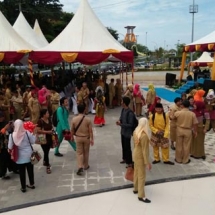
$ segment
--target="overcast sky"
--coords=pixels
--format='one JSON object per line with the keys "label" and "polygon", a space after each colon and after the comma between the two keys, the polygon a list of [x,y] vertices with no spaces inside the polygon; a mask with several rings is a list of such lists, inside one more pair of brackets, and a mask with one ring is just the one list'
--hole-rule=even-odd
{"label": "overcast sky", "polygon": [[[192,16],[189,12],[189,5],[192,4],[193,0],[107,0],[88,0],[91,6],[105,27],[111,27],[119,32],[121,40],[126,33],[124,27],[128,25],[132,25],[136,26],[135,33],[138,37],[138,42],[146,46],[146,37],[147,39],[147,45],[150,49],[154,49],[158,47],[164,47],[169,49],[174,48],[178,42],[183,43],[191,43]],[[215,7],[215,0],[195,0],[195,3],[199,5],[199,10],[198,14],[195,14],[195,31],[194,40],[196,40],[215,30],[215,19],[214,15]],[[71,12],[76,12],[81,0],[59,0],[64,6],[64,11]]]}

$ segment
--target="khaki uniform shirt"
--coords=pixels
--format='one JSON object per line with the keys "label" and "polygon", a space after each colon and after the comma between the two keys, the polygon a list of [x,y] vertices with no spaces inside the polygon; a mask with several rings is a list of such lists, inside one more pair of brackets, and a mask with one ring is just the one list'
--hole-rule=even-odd
{"label": "khaki uniform shirt", "polygon": [[88,88],[84,89],[82,86],[81,90],[83,97],[84,101],[87,101],[88,99],[88,97],[90,93]]}
{"label": "khaki uniform shirt", "polygon": [[113,96],[115,96],[115,88],[113,83],[110,83],[109,86],[109,94]]}
{"label": "khaki uniform shirt", "polygon": [[5,94],[6,98],[10,100],[12,96],[11,91],[9,88],[7,88]]}
{"label": "khaki uniform shirt", "polygon": [[83,104],[84,99],[83,101],[83,95],[82,91],[79,91],[77,94],[77,104]]}
{"label": "khaki uniform shirt", "polygon": [[[90,130],[92,127],[92,123],[90,119],[90,118],[85,116],[82,122],[75,135],[75,136],[82,137],[90,137]],[[77,116],[72,119],[71,126],[72,131],[75,133],[75,129],[78,125],[80,121],[81,121],[83,116],[81,115],[79,115]]]}
{"label": "khaki uniform shirt", "polygon": [[190,110],[189,109],[185,109],[185,108],[180,111],[176,111],[174,115],[174,116],[176,119],[176,123],[177,127],[183,128],[186,129],[192,129],[193,127],[193,125],[198,124],[198,121],[194,113],[190,111],[188,111]]}
{"label": "khaki uniform shirt", "polygon": [[171,121],[170,122],[170,126],[176,127],[176,118],[175,120],[174,115],[176,111],[180,111],[182,109],[175,104],[173,104],[170,108],[169,113],[169,117]]}

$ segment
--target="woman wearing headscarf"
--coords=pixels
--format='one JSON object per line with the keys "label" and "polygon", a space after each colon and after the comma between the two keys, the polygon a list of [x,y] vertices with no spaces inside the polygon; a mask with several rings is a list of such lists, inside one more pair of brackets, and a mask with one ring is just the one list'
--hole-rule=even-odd
{"label": "woman wearing headscarf", "polygon": [[148,120],[145,118],[141,118],[139,121],[138,125],[134,132],[133,136],[134,140],[134,149],[133,153],[134,167],[134,194],[138,193],[138,197],[139,201],[142,201],[146,203],[150,203],[151,201],[146,198],[144,189],[146,176],[145,168],[147,167],[150,171],[151,165],[149,161],[149,143],[151,136],[151,132],[149,127]]}
{"label": "woman wearing headscarf", "polygon": [[158,103],[161,103],[161,98],[156,96],[152,105],[149,107],[148,112],[149,115],[154,113],[155,112],[155,108]]}
{"label": "woman wearing headscarf", "polygon": [[208,112],[210,116],[210,119],[211,125],[214,131],[215,131],[215,94],[213,89],[210,89],[207,94],[206,98],[205,99],[206,108],[206,112]]}
{"label": "woman wearing headscarf", "polygon": [[137,117],[142,116],[142,107],[145,103],[145,100],[140,89],[140,85],[139,84],[135,84],[133,92],[135,103],[135,107],[136,115]]}
{"label": "woman wearing headscarf", "polygon": [[[21,190],[22,192],[26,192],[26,186],[31,189],[35,189],[34,182],[34,167],[31,163],[31,159],[32,149],[31,145],[35,143],[35,141],[36,137],[32,134],[24,129],[23,125],[23,121],[22,121],[18,119],[14,123],[14,130],[12,134],[11,133],[9,137],[8,150],[12,150],[14,143],[18,148],[18,159],[16,162],[18,165],[20,178],[21,186]],[[26,185],[26,168],[28,173],[29,181],[30,185]]]}
{"label": "woman wearing headscarf", "polygon": [[[209,128],[210,124],[210,117],[209,113],[205,112],[205,106],[204,102],[200,101],[198,101],[194,103],[194,107],[193,111],[195,114],[197,118],[198,122],[197,133],[197,137],[195,138],[193,138],[193,140],[191,144],[191,157],[198,159],[203,158],[201,159],[205,160],[205,150],[204,146],[205,138],[205,134]],[[204,119],[206,119],[206,120],[204,125]]]}
{"label": "woman wearing headscarf", "polygon": [[96,125],[100,125],[100,127],[104,126],[105,124],[104,114],[106,109],[105,98],[103,94],[104,94],[103,90],[101,86],[98,86],[96,90],[96,97],[94,103],[94,108],[96,111],[96,113],[94,119],[94,124]]}
{"label": "woman wearing headscarf", "polygon": [[199,101],[203,102],[204,100],[203,95],[204,97],[205,91],[201,89],[199,91],[198,89],[194,96],[194,101]]}
{"label": "woman wearing headscarf", "polygon": [[148,87],[148,91],[146,97],[146,103],[148,108],[153,104],[156,96],[156,90],[155,92],[154,85],[153,84],[149,84]]}
{"label": "woman wearing headscarf", "polygon": [[133,111],[134,111],[134,104],[133,89],[133,85],[131,84],[129,84],[125,93],[124,96],[130,98],[129,108]]}

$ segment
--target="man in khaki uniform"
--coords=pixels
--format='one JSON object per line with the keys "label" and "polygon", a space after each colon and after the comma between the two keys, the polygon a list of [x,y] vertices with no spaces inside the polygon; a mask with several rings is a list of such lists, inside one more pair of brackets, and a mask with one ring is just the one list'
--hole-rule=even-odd
{"label": "man in khaki uniform", "polygon": [[170,108],[169,112],[170,124],[170,132],[171,148],[173,150],[175,150],[174,142],[176,142],[176,119],[175,121],[174,116],[175,112],[181,110],[181,106],[182,100],[180,97],[176,97],[174,101],[175,105],[174,103]]}
{"label": "man in khaki uniform", "polygon": [[112,110],[113,106],[113,104],[112,106],[113,102],[113,99],[115,95],[115,92],[114,79],[111,79],[111,82],[109,84],[109,105]]}
{"label": "man in khaki uniform", "polygon": [[60,97],[59,93],[56,92],[55,88],[52,88],[51,91],[51,96],[50,100],[51,104],[52,112],[53,113],[56,111],[59,106]]}
{"label": "man in khaki uniform", "polygon": [[5,97],[3,92],[0,92],[0,110],[3,112],[5,120],[8,122],[10,119],[9,111],[10,105],[9,100]]}
{"label": "man in khaki uniform", "polygon": [[86,107],[85,110],[85,114],[87,115],[88,114],[89,104],[89,94],[90,94],[89,90],[87,86],[87,84],[85,81],[82,85],[81,91],[82,93],[84,102]]}
{"label": "man in khaki uniform", "polygon": [[85,105],[83,104],[79,104],[77,108],[78,108],[79,115],[73,118],[71,124],[71,140],[74,141],[74,137],[75,135],[76,145],[77,149],[76,147],[77,158],[78,168],[77,175],[82,175],[83,171],[89,169],[90,167],[88,161],[89,163],[89,153],[90,145],[93,146],[94,144],[93,134],[92,125],[90,118],[85,116],[84,114],[85,110]]}
{"label": "man in khaki uniform", "polygon": [[24,111],[23,115],[23,119],[29,116],[30,114],[29,108],[28,107],[29,97],[29,93],[31,93],[31,87],[32,86],[28,85],[26,86],[26,90],[23,94],[23,111]]}
{"label": "man in khaki uniform", "polygon": [[77,106],[79,104],[83,104],[84,103],[82,91],[81,92],[80,87],[77,86],[75,90],[76,91],[77,99],[76,97]]}
{"label": "man in khaki uniform", "polygon": [[177,129],[176,146],[175,160],[177,163],[181,163],[186,164],[190,163],[190,158],[189,160],[190,154],[190,150],[192,139],[194,133],[194,139],[197,135],[197,127],[198,121],[194,113],[190,111],[189,110],[189,106],[190,104],[188,100],[184,100],[182,104],[182,110],[180,111],[175,112],[174,117],[176,120]]}
{"label": "man in khaki uniform", "polygon": [[121,80],[119,79],[116,80],[115,89],[115,93],[117,101],[117,105],[120,106],[121,106],[122,99],[123,87],[121,83]]}
{"label": "man in khaki uniform", "polygon": [[7,84],[6,90],[5,91],[5,95],[8,100],[10,100],[12,97],[11,89],[10,88],[10,84]]}

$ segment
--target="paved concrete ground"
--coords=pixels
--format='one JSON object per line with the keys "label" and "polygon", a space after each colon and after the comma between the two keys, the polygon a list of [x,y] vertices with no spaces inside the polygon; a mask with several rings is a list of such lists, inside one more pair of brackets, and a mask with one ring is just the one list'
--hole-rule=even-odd
{"label": "paved concrete ground", "polygon": [[[20,190],[20,184],[18,175],[11,174],[11,180],[6,181],[0,180],[0,212],[4,208],[22,204],[35,202],[78,193],[82,193],[88,191],[94,191],[102,189],[111,188],[131,184],[124,179],[125,170],[125,165],[119,164],[121,157],[120,128],[115,125],[120,113],[120,107],[113,110],[108,110],[105,117],[107,122],[104,128],[94,127],[95,141],[95,146],[92,147],[90,151],[90,169],[85,172],[84,176],[76,176],[76,169],[77,171],[75,153],[67,143],[63,142],[60,150],[65,156],[61,158],[53,156],[53,149],[50,154],[50,162],[52,166],[52,174],[47,175],[45,171],[45,167],[42,166],[42,162],[35,166],[35,180],[36,190],[30,190],[23,194]],[[152,171],[147,174],[147,182],[155,181],[160,179],[171,180],[171,178],[184,177],[209,173],[215,173],[215,164],[212,160],[215,158],[214,133],[210,132],[206,134],[205,144],[207,159],[204,161],[191,159],[191,163],[187,165],[176,164],[175,166],[168,166],[161,163],[153,166]],[[174,151],[171,151],[170,157],[173,162],[174,159]],[[164,101],[163,102],[167,109],[168,102]],[[91,119],[93,119],[94,115],[90,115]],[[39,146],[34,147],[41,150]],[[152,149],[151,151],[151,161],[152,159]]]}
{"label": "paved concrete ground", "polygon": [[204,215],[213,215],[215,210],[215,193],[213,188],[215,177],[210,177],[208,178],[196,179],[159,184],[147,186],[145,187],[146,195],[152,202],[150,204],[146,204],[137,200],[137,195],[133,195],[132,188],[103,193],[95,195],[87,196],[46,204],[9,212],[4,215],[21,215],[25,214],[36,215],[45,215],[49,214],[56,215],[62,214],[67,215],[102,215],[117,215],[121,214],[126,215],[136,214],[147,215]]}

